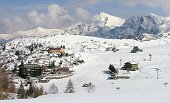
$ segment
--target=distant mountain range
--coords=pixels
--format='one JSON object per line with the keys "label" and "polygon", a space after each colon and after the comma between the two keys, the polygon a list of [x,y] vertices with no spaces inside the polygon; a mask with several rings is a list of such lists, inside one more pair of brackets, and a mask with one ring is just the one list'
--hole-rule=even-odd
{"label": "distant mountain range", "polygon": [[80,35],[84,35],[97,37],[108,38],[119,38],[117,39],[125,38],[142,39],[147,34],[153,36],[159,36],[159,34],[166,33],[170,32],[170,17],[163,17],[153,14],[149,14],[138,16],[132,16],[126,20],[118,17],[112,16],[108,14],[101,12],[99,14],[95,15],[92,19],[90,23],[86,23],[80,22],[82,23],[77,23],[68,28],[64,30],[56,29],[47,29],[39,27],[35,29],[26,31],[19,31],[14,33],[8,34],[0,34],[0,42],[4,42],[12,40],[17,38],[30,37],[35,37],[35,36],[39,37],[51,35],[56,34],[65,34]]}
{"label": "distant mountain range", "polygon": [[19,31],[14,33],[8,34],[0,34],[0,41],[3,42],[9,41],[14,39],[26,37],[40,37],[49,35],[54,34],[60,34],[64,32],[64,30],[56,29],[46,29],[41,27],[37,27],[37,28],[31,30],[25,31]]}
{"label": "distant mountain range", "polygon": [[122,26],[118,27],[115,28],[110,31],[111,34],[109,34],[114,36],[114,38],[134,38],[141,39],[145,36],[142,34],[151,34],[153,36],[159,36],[159,34],[164,33],[166,33],[170,31],[170,17],[164,17],[158,16],[154,14],[146,14],[148,15],[137,16],[133,16],[127,19]]}

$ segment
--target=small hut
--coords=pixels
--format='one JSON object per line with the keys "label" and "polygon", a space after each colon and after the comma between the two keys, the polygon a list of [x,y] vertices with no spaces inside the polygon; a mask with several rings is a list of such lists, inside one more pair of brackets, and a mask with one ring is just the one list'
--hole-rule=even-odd
{"label": "small hut", "polygon": [[139,69],[138,67],[138,63],[132,62],[127,62],[123,65],[125,66],[121,68],[124,70],[135,71]]}
{"label": "small hut", "polygon": [[131,49],[131,53],[142,52],[143,50],[141,48],[140,50],[138,46],[134,46],[132,50]]}

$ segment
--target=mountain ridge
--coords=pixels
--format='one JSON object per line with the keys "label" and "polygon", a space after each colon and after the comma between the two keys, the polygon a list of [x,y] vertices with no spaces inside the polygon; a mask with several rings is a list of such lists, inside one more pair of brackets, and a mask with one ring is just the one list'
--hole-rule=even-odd
{"label": "mountain ridge", "polygon": [[136,16],[132,16],[125,20],[125,19],[113,16],[103,12],[101,12],[97,14],[92,18],[92,22],[88,23],[80,22],[73,25],[69,27],[64,30],[56,29],[47,29],[40,27],[38,27],[35,29],[24,31],[19,31],[14,33],[8,34],[1,34],[0,37],[0,41],[9,41],[17,38],[28,37],[39,37],[51,35],[56,34],[64,34],[81,35],[99,37],[103,38],[118,39],[126,38],[131,39],[140,39],[144,38],[145,34],[149,34],[154,37],[156,37],[163,33],[167,33],[170,32],[170,17],[165,17],[159,16],[155,14],[149,13],[144,15]]}

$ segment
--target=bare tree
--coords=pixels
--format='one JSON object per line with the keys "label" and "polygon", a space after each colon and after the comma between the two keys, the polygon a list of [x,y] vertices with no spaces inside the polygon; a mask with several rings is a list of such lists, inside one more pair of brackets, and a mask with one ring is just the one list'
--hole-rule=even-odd
{"label": "bare tree", "polygon": [[5,71],[5,69],[0,67],[0,99],[7,99],[8,98],[10,93],[15,93],[15,86],[13,82],[12,83],[12,79],[10,82],[9,76]]}
{"label": "bare tree", "polygon": [[39,96],[44,95],[44,90],[42,86],[40,88],[36,87],[34,87],[34,93],[33,98],[35,98]]}
{"label": "bare tree", "polygon": [[94,92],[96,90],[96,86],[90,82],[88,87],[87,88],[87,92],[90,93]]}
{"label": "bare tree", "polygon": [[75,89],[73,85],[73,81],[72,83],[71,79],[69,79],[68,83],[64,92],[67,93],[74,93],[75,92],[74,88]]}
{"label": "bare tree", "polygon": [[58,93],[58,89],[56,85],[54,83],[52,84],[51,85],[48,91],[49,94],[54,94]]}
{"label": "bare tree", "polygon": [[18,89],[17,93],[18,95],[19,100],[20,99],[24,99],[26,97],[25,93],[26,94],[23,84],[21,83],[19,88]]}
{"label": "bare tree", "polygon": [[16,88],[14,83],[10,83],[9,87],[8,88],[8,92],[12,93],[16,93]]}

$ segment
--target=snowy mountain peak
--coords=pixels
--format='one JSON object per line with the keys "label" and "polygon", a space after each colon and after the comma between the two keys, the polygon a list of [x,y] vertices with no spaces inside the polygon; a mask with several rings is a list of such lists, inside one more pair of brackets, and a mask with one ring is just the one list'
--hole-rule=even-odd
{"label": "snowy mountain peak", "polygon": [[125,19],[124,19],[110,15],[106,13],[102,12],[98,13],[100,14],[97,14],[94,18],[99,21],[105,23],[104,25],[109,27],[120,26],[124,23]]}
{"label": "snowy mountain peak", "polygon": [[40,29],[44,29],[46,28],[38,27],[35,29],[42,30]]}
{"label": "snowy mountain peak", "polygon": [[157,17],[161,17],[159,15],[151,13],[146,14],[148,15]]}

